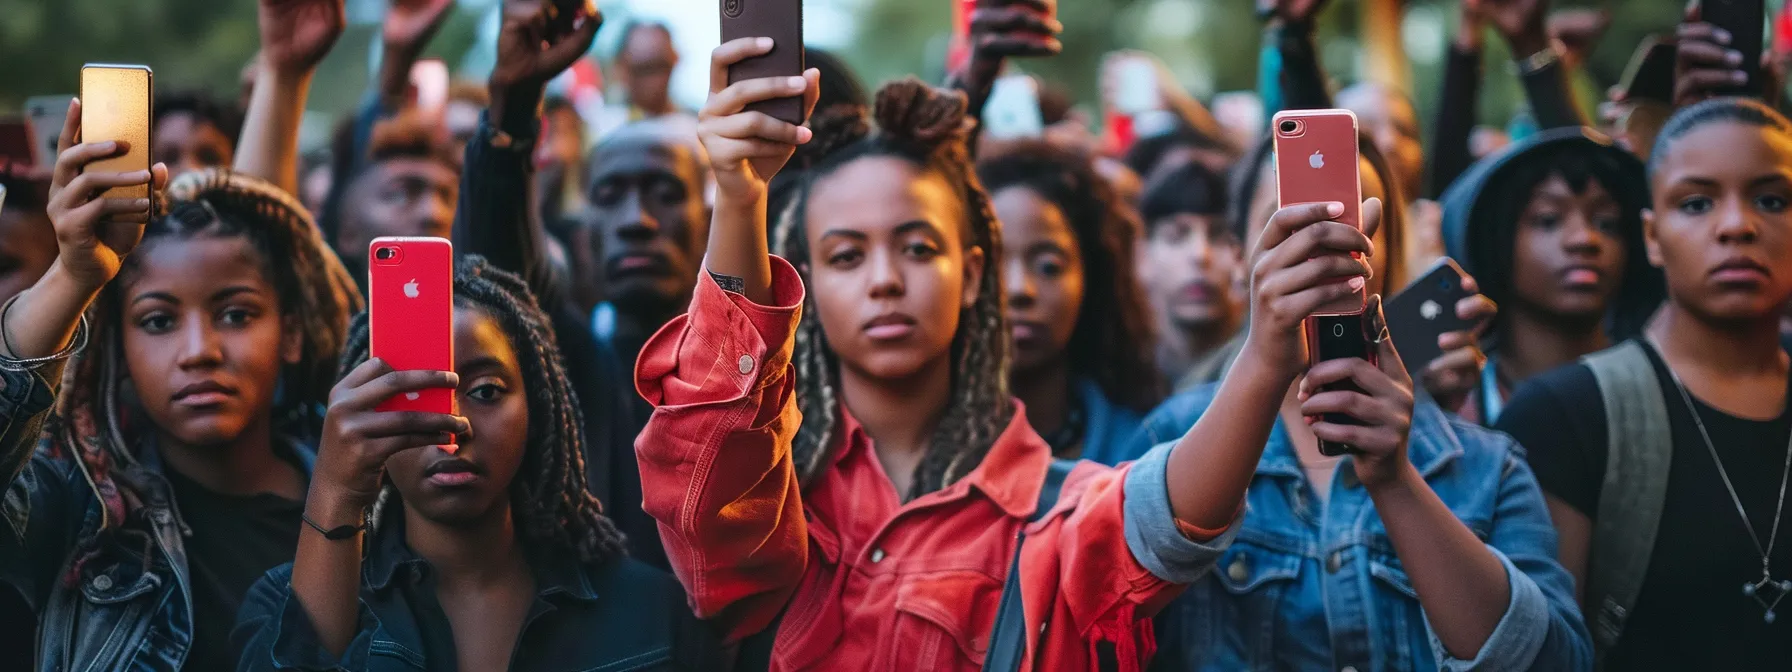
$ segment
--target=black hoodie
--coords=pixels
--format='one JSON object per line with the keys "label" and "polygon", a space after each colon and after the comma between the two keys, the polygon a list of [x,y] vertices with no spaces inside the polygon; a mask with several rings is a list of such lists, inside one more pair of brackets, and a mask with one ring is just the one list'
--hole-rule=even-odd
{"label": "black hoodie", "polygon": [[[1660,271],[1647,262],[1640,211],[1650,206],[1645,166],[1633,155],[1615,146],[1606,136],[1580,126],[1541,131],[1492,156],[1475,163],[1443,192],[1441,203],[1443,210],[1442,233],[1447,254],[1475,277],[1484,295],[1501,304],[1511,298],[1511,260],[1516,242],[1514,199],[1519,199],[1517,207],[1522,208],[1536,185],[1512,183],[1518,173],[1535,162],[1553,160],[1568,152],[1596,154],[1604,166],[1615,166],[1620,174],[1615,178],[1601,169],[1594,178],[1607,188],[1623,209],[1622,235],[1627,253],[1624,280],[1606,318],[1608,333],[1615,343],[1638,335],[1666,295]],[[1489,342],[1486,349],[1497,352],[1497,342]]]}

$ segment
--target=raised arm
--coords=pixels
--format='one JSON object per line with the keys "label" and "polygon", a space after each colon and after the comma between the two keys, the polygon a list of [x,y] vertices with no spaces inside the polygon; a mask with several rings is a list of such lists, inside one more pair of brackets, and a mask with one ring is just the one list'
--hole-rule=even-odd
{"label": "raised arm", "polygon": [[1465,5],[1486,17],[1488,23],[1505,39],[1516,62],[1521,81],[1534,116],[1541,129],[1592,125],[1575,104],[1569,68],[1562,60],[1561,53],[1548,34],[1546,19],[1550,6],[1548,0],[1465,0]]}
{"label": "raised arm", "polygon": [[477,134],[468,145],[461,179],[460,200],[452,233],[457,253],[483,255],[497,267],[522,275],[543,306],[558,306],[561,294],[545,257],[546,233],[537,208],[532,206],[534,173],[532,155],[540,130],[539,110],[547,83],[572,65],[589,50],[602,23],[602,15],[587,8],[561,33],[548,35],[542,0],[508,0],[504,5],[504,17],[498,44],[497,64],[489,81],[490,105]]}
{"label": "raised arm", "polygon": [[381,108],[388,113],[401,109],[408,103],[411,92],[411,72],[414,66],[447,17],[454,5],[454,0],[392,0],[382,26],[382,51],[376,82],[376,93]]}
{"label": "raised arm", "polygon": [[[1055,56],[1062,51],[1062,44],[1057,38],[1064,26],[1054,18],[1048,18],[1053,6],[1042,0],[979,0],[970,18],[971,55],[964,67],[948,76],[946,86],[963,92],[967,98],[969,115],[979,123],[973,134],[980,133],[983,112],[995,81],[1001,76],[1007,58],[1046,57]],[[974,152],[977,145],[974,134],[970,145]]]}
{"label": "raised arm", "polygon": [[1470,145],[1476,119],[1482,75],[1483,32],[1484,21],[1476,10],[1478,2],[1467,0],[1462,4],[1459,27],[1448,49],[1432,142],[1428,152],[1426,198],[1437,199],[1474,161]]}
{"label": "raised arm", "polygon": [[312,78],[318,64],[328,53],[345,28],[344,0],[259,0],[258,18],[262,47],[258,63],[260,71],[254,86],[233,166],[236,171],[264,179],[291,193],[298,194],[298,134]]}
{"label": "raised arm", "polygon": [[707,259],[688,313],[673,320],[645,344],[636,367],[637,388],[656,409],[637,442],[645,510],[658,521],[670,565],[688,591],[696,615],[717,621],[728,640],[736,641],[764,629],[782,611],[806,568],[809,541],[790,445],[798,426],[790,361],[803,293],[802,282],[790,264],[768,255],[766,229],[767,183],[811,135],[810,130],[743,109],[751,102],[803,94],[811,110],[818,94],[818,72],[811,70],[804,77],[757,79],[728,84],[727,66],[771,50],[769,38],[745,38],[721,45],[712,56],[710,99],[700,114],[699,134],[716,173],[717,193]]}
{"label": "raised arm", "polygon": [[1315,18],[1327,0],[1272,0],[1269,10],[1272,17],[1267,32],[1260,84],[1267,89],[1263,93],[1268,115],[1284,110],[1333,108],[1332,97],[1326,83],[1315,38]]}
{"label": "raised arm", "polygon": [[[1179,441],[1169,456],[1169,497],[1177,519],[1203,530],[1222,530],[1234,521],[1267,442],[1282,400],[1297,377],[1305,371],[1308,358],[1301,323],[1326,303],[1362,290],[1369,267],[1351,252],[1370,254],[1372,246],[1363,230],[1331,220],[1343,213],[1342,203],[1308,203],[1281,209],[1272,216],[1252,255],[1251,310],[1246,342],[1208,410]],[[1382,206],[1378,199],[1369,199],[1362,206],[1363,229],[1371,234],[1380,225]]]}

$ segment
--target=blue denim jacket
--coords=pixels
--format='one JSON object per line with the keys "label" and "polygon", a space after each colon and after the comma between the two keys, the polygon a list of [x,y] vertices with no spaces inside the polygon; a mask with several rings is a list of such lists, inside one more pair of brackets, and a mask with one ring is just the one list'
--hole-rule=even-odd
{"label": "blue denim jacket", "polygon": [[1118,405],[1109,400],[1096,382],[1087,378],[1076,381],[1077,391],[1083,407],[1085,425],[1084,429],[1083,448],[1080,458],[1112,466],[1131,459],[1136,459],[1139,455],[1129,454],[1133,438],[1137,435],[1143,419],[1139,413],[1130,408]]}
{"label": "blue denim jacket", "polygon": [[[1575,601],[1572,579],[1556,560],[1556,539],[1540,488],[1512,438],[1457,420],[1427,400],[1414,408],[1408,456],[1437,495],[1488,546],[1507,569],[1511,600],[1497,628],[1473,661],[1451,658],[1431,630],[1415,591],[1370,500],[1347,459],[1336,471],[1328,502],[1316,499],[1282,424],[1277,422],[1247,494],[1247,507],[1236,538],[1210,575],[1197,582],[1158,619],[1159,650],[1154,670],[1591,670],[1591,641]],[[1150,415],[1131,447],[1138,456],[1154,445],[1179,439],[1210,405],[1218,385],[1208,385],[1174,396]]]}
{"label": "blue denim jacket", "polygon": [[[46,672],[72,670],[173,671],[182,669],[193,641],[192,605],[182,524],[153,446],[145,446],[127,477],[144,488],[142,511],[109,537],[108,546],[71,581],[65,580],[81,543],[95,535],[101,524],[102,506],[76,460],[51,458],[40,448],[43,425],[54,405],[55,391],[42,374],[0,371],[0,474],[7,478],[0,523],[0,582],[20,592],[40,619],[35,669]],[[23,652],[0,653],[4,669],[25,669]],[[294,449],[308,473],[316,453],[295,441]]]}

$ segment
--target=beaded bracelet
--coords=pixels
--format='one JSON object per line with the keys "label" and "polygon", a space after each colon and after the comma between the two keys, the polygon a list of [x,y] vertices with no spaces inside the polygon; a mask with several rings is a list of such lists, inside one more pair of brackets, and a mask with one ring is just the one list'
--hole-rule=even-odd
{"label": "beaded bracelet", "polygon": [[[0,370],[12,372],[25,372],[34,371],[52,363],[69,359],[84,349],[88,343],[89,325],[86,315],[82,314],[78,320],[74,336],[69,344],[57,352],[43,357],[18,358],[0,354]],[[6,326],[10,311],[18,297],[15,296],[0,307],[0,340],[3,340],[8,351],[16,351],[10,341],[10,331]]]}

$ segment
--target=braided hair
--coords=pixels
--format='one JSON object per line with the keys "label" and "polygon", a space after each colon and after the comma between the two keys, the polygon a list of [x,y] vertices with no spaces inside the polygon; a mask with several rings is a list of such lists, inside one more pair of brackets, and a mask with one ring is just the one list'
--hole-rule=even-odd
{"label": "braided hair", "polygon": [[[600,563],[624,555],[624,538],[587,489],[582,412],[564,368],[550,318],[541,309],[522,278],[494,267],[478,255],[467,255],[456,262],[453,289],[457,308],[481,310],[501,328],[516,352],[529,407],[526,447],[518,476],[509,486],[513,516],[524,539],[539,548],[574,554],[584,563]],[[339,370],[345,375],[368,359],[370,344],[369,320],[364,314],[354,319]],[[377,523],[399,495],[389,483],[382,491],[372,517]]]}
{"label": "braided hair", "polygon": [[[1001,231],[988,197],[975,172],[967,143],[967,102],[961,93],[938,90],[912,77],[887,84],[877,92],[873,115],[877,128],[873,131],[861,115],[822,117],[813,122],[816,161],[805,172],[788,207],[783,210],[773,236],[773,248],[800,269],[807,269],[810,261],[805,222],[810,197],[817,182],[859,158],[898,157],[943,179],[963,201],[968,228],[967,245],[983,249],[987,269],[1000,269]],[[1007,384],[1009,336],[1005,323],[1000,271],[983,272],[976,302],[961,311],[960,324],[951,346],[952,383],[945,412],[914,475],[909,501],[947,486],[972,472],[1013,418],[1014,406]],[[800,479],[809,484],[830,465],[840,423],[837,358],[829,346],[811,294],[798,328],[793,359],[797,370],[797,402],[804,418],[792,445],[793,457]]]}
{"label": "braided hair", "polygon": [[134,473],[140,471],[135,450],[126,437],[139,436],[148,421],[130,399],[133,394],[124,357],[122,335],[124,288],[137,272],[148,246],[198,238],[244,238],[258,253],[264,274],[275,290],[282,316],[297,321],[302,341],[299,362],[284,367],[280,375],[281,393],[273,410],[276,433],[307,438],[319,428],[349,319],[362,306],[353,282],[320,235],[309,213],[284,191],[262,180],[218,168],[181,176],[168,187],[169,213],[152,219],[135,254],[127,256],[118,277],[106,285],[88,312],[90,345],[66,372],[59,418],[48,429],[51,455],[75,457],[103,504],[102,530],[118,527],[142,502],[142,487]]}
{"label": "braided hair", "polygon": [[978,174],[990,194],[1013,186],[1031,190],[1063,211],[1082,253],[1087,290],[1066,352],[1075,373],[1092,378],[1109,398],[1126,407],[1146,413],[1162,400],[1163,382],[1154,358],[1156,344],[1150,305],[1135,270],[1141,224],[1084,156],[1041,142],[1027,142],[979,163]]}

